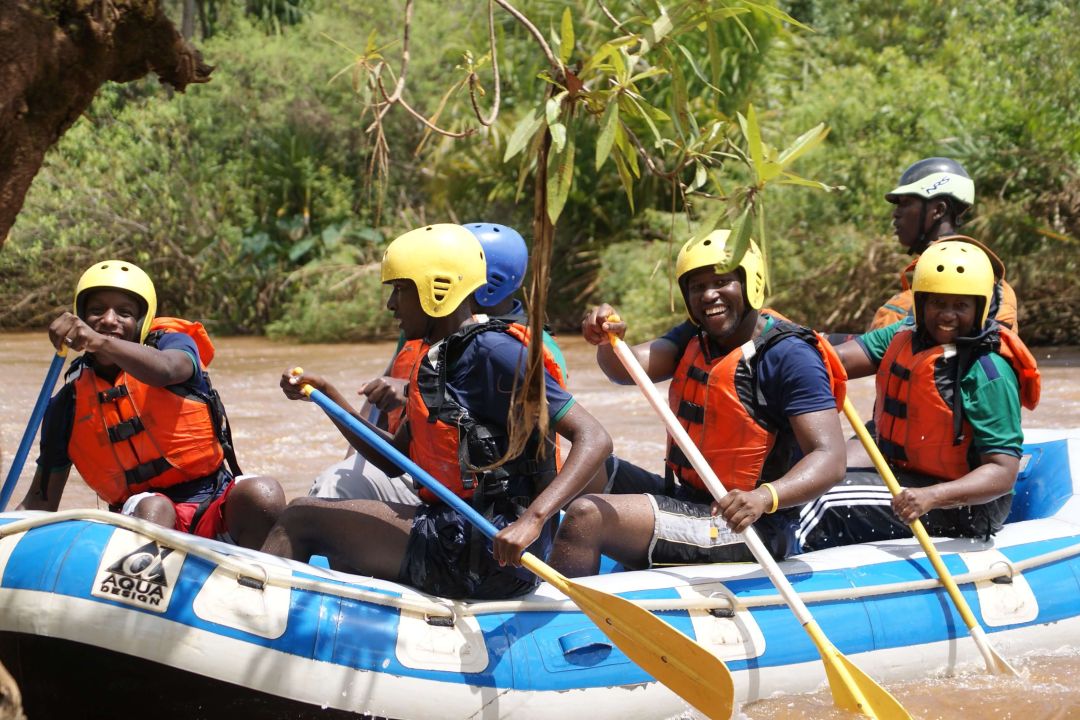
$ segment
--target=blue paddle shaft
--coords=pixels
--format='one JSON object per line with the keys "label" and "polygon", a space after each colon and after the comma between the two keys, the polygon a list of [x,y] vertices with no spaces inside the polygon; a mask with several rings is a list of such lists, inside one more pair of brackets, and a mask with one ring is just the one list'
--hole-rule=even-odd
{"label": "blue paddle shaft", "polygon": [[0,511],[6,510],[8,503],[17,483],[30,448],[40,426],[52,390],[63,367],[65,358],[63,354],[56,354],[53,358],[41,389],[39,393],[29,421],[0,493]]}
{"label": "blue paddle shaft", "polygon": [[386,457],[408,473],[447,504],[463,515],[491,540],[499,530],[465,501],[459,497],[384,439],[375,431],[348,413],[322,392],[313,388],[308,396],[333,419],[343,424]]}

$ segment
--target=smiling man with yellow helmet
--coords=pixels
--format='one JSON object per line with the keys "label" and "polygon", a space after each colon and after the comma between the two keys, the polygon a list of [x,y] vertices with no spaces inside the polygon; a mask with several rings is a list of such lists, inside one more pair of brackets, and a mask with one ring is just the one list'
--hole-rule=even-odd
{"label": "smiling man with yellow helmet", "polygon": [[153,282],[142,269],[124,260],[105,260],[87,268],[77,284],[72,312],[65,312],[48,327],[52,346],[85,353],[73,362],[64,387],[51,399],[45,416],[38,469],[20,508],[57,510],[73,463],[86,482],[112,509],[182,531],[252,547],[260,546],[285,502],[284,493],[273,478],[240,476],[220,398],[212,387],[206,370],[214,349],[201,325],[174,318],[157,318],[157,297]]}
{"label": "smiling man with yellow helmet", "polygon": [[[750,560],[752,556],[738,534],[753,524],[772,554],[779,559],[796,550],[792,543],[794,508],[821,494],[843,476],[843,442],[837,411],[845,390],[842,373],[821,337],[765,308],[766,268],[758,246],[752,241],[735,269],[719,272],[731,262],[731,231],[719,230],[682,246],[675,269],[689,319],[660,338],[633,346],[633,352],[654,383],[671,379],[669,405],[729,493],[717,504],[678,446],[669,440],[662,476],[612,456],[606,466],[609,493],[579,497],[568,509],[551,556],[552,565],[569,576],[595,574],[602,553],[636,570],[654,565]],[[633,381],[614,354],[607,333],[624,336],[628,324],[609,320],[616,310],[604,303],[588,312],[581,325],[584,338],[597,347],[597,364],[614,383],[628,384]]]}

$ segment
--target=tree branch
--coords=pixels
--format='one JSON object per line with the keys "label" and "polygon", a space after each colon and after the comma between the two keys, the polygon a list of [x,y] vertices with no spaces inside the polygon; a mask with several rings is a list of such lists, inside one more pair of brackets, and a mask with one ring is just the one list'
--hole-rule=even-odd
{"label": "tree branch", "polygon": [[557,58],[544,38],[542,34],[530,20],[505,0],[494,0],[497,4],[509,13],[529,31],[540,46],[553,70],[561,74],[563,70],[563,65]]}
{"label": "tree branch", "polygon": [[469,78],[469,96],[478,121],[485,127],[491,126],[498,117],[501,101],[501,89],[494,24],[494,0],[489,0],[488,10],[489,43],[492,66],[495,97],[490,117],[485,117],[480,108],[477,99],[478,78],[475,72],[471,72]]}

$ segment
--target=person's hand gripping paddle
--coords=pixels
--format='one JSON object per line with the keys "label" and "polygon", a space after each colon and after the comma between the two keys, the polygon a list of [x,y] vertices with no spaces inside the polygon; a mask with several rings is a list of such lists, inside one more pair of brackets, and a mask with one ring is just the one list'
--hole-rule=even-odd
{"label": "person's hand gripping paddle", "polygon": [[[529,552],[522,556],[522,565],[571,599],[612,641],[627,657],[694,707],[710,718],[727,720],[732,715],[734,698],[732,674],[722,660],[650,612],[621,597],[573,582]],[[499,530],[473,508],[368,427],[339,406],[323,393],[305,384],[301,390],[334,420],[345,426],[460,513],[487,537],[493,539]],[[292,373],[299,376],[303,371],[297,367]]]}
{"label": "person's hand gripping paddle", "polygon": [[[880,719],[902,719],[912,717],[894,697],[847,658],[827,639],[808,609],[759,538],[752,526],[744,532],[744,541],[810,637],[822,658],[834,701],[839,707]],[[662,419],[669,433],[717,500],[725,496],[727,492],[699,450],[675,416],[627,344],[614,333],[609,333],[609,340],[617,356],[653,408]],[[607,322],[620,322],[618,315],[610,315]]]}

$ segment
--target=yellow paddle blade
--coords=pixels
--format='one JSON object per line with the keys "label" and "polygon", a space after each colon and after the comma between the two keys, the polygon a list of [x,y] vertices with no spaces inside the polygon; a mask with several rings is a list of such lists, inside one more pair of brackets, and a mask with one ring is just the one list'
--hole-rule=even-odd
{"label": "yellow paddle blade", "polygon": [[816,622],[810,622],[804,627],[816,646],[823,661],[835,705],[844,709],[882,720],[910,720],[911,716],[895,698],[838,650],[825,636]]}
{"label": "yellow paddle blade", "polygon": [[523,565],[565,594],[600,628],[627,657],[699,711],[713,719],[727,720],[733,713],[734,689],[731,673],[723,661],[689,638],[648,611],[621,597],[575,583],[529,553],[522,557]]}

